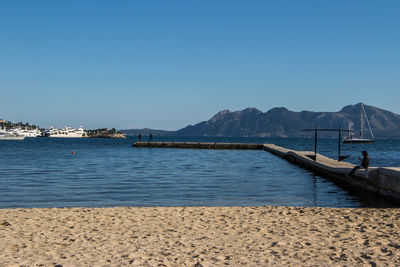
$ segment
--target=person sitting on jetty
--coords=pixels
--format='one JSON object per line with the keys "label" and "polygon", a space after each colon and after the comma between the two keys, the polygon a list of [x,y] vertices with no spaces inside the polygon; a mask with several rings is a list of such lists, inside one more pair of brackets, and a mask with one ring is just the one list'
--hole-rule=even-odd
{"label": "person sitting on jetty", "polygon": [[360,165],[353,168],[349,174],[351,177],[354,174],[357,169],[363,168],[367,170],[369,166],[370,161],[369,157],[368,152],[364,150],[365,151],[362,151],[363,158],[361,159],[359,156],[360,164]]}

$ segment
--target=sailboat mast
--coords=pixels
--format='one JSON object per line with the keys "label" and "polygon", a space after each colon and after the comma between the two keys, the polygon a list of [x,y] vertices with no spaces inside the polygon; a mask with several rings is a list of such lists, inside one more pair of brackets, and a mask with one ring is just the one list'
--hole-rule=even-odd
{"label": "sailboat mast", "polygon": [[351,139],[352,138],[351,127],[349,122],[348,128],[349,132],[348,133],[348,138]]}
{"label": "sailboat mast", "polygon": [[[345,138],[343,141],[343,143],[372,143],[374,142],[374,138],[369,120],[368,119],[363,103],[360,103],[360,110],[361,108],[360,117],[360,138],[353,138],[353,135],[351,130],[350,123],[349,124],[349,138]],[[363,130],[365,122],[364,121],[364,117],[367,122],[370,133],[372,138],[368,138],[364,139],[363,136]]]}
{"label": "sailboat mast", "polygon": [[360,139],[362,139],[363,125],[364,124],[363,117],[363,105],[361,102],[360,118],[361,116],[360,125]]}
{"label": "sailboat mast", "polygon": [[374,137],[371,126],[370,127],[369,119],[368,118],[365,110],[363,106],[363,111],[368,125],[369,129],[372,139],[374,139]]}

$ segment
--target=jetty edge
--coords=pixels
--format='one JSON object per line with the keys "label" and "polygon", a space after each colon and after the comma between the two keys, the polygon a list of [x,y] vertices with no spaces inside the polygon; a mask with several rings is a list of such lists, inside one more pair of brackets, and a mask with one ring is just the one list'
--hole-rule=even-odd
{"label": "jetty edge", "polygon": [[170,148],[203,149],[221,149],[244,150],[264,150],[263,144],[259,143],[260,144],[254,143],[223,143],[201,142],[134,142],[133,147],[159,148]]}
{"label": "jetty edge", "polygon": [[317,153],[317,160],[311,159],[314,155],[314,151],[298,151],[289,149],[272,144],[244,143],[230,143],[184,142],[136,142],[131,146],[141,148],[160,148],[213,149],[264,150],[309,170],[317,174],[321,174],[325,177],[334,181],[344,183],[353,187],[368,190],[393,202],[400,203],[400,167],[369,167],[368,170],[362,169],[357,169],[353,176],[348,175],[355,165],[347,162],[339,161],[330,158]]}
{"label": "jetty edge", "polygon": [[273,144],[264,144],[264,150],[269,152],[307,169],[317,174],[321,174],[330,179],[345,183],[351,186],[365,189],[384,197],[396,203],[400,203],[400,167],[369,167],[367,170],[363,169],[357,169],[353,176],[348,175],[355,165],[350,163],[335,160],[317,153],[317,159],[316,161],[309,156],[314,156],[314,151],[297,151],[277,146]]}

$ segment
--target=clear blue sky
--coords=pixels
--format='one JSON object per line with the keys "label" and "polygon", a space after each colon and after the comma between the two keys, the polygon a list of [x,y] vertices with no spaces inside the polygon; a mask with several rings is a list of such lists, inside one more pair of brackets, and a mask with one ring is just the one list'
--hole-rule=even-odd
{"label": "clear blue sky", "polygon": [[362,102],[400,114],[400,1],[326,1],[322,0],[308,1],[196,1],[98,1],[39,1],[1,1],[0,9],[0,118],[34,123],[43,127],[64,125],[91,128],[99,127],[176,129],[208,119],[222,109],[238,110],[253,106],[264,112],[276,106],[284,106],[292,110],[337,111],[346,105]]}

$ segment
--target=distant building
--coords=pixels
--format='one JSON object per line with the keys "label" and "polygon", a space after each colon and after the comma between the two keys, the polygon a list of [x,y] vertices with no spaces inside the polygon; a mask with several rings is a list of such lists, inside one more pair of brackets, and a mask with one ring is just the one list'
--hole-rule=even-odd
{"label": "distant building", "polygon": [[6,121],[2,119],[0,119],[0,123],[6,123]]}

